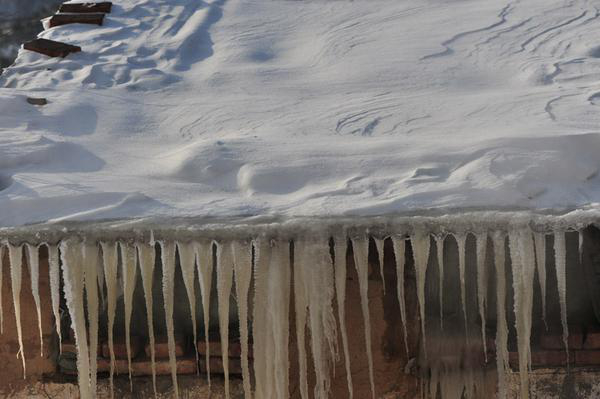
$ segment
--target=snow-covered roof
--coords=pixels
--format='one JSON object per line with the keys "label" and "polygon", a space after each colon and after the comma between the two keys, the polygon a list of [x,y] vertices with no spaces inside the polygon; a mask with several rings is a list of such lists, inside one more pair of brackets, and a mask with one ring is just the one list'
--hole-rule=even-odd
{"label": "snow-covered roof", "polygon": [[[600,31],[598,2],[539,0],[504,3],[491,0],[449,1],[384,1],[146,0],[118,0],[102,26],[69,24],[44,31],[39,36],[81,46],[84,51],[60,59],[21,50],[17,62],[0,77],[0,226],[18,226],[32,222],[147,217],[226,217],[249,215],[309,216],[372,215],[451,209],[519,209],[560,211],[577,208],[595,208],[600,200]],[[26,96],[47,97],[49,104],[41,107],[26,103]]]}

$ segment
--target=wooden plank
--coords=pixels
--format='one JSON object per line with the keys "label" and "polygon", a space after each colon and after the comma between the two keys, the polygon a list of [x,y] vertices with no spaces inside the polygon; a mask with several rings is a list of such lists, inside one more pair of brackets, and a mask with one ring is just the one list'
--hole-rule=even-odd
{"label": "wooden plank", "polygon": [[24,43],[24,49],[31,51],[37,52],[52,57],[66,57],[69,53],[81,52],[81,47],[59,42],[46,39],[39,38],[28,42]]}
{"label": "wooden plank", "polygon": [[72,3],[62,4],[59,9],[59,12],[64,13],[110,13],[112,6],[112,2],[87,2],[85,3]]}
{"label": "wooden plank", "polygon": [[104,15],[106,14],[100,13],[89,13],[87,14],[57,14],[53,16],[49,19],[49,26],[52,27],[69,24],[75,23],[103,25]]}

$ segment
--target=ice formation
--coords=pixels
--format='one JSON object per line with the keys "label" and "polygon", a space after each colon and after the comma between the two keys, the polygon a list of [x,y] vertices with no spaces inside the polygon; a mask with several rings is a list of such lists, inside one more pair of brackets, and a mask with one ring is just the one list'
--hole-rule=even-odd
{"label": "ice formation", "polygon": [[39,261],[38,248],[36,245],[26,244],[27,252],[27,256],[30,273],[31,288],[34,301],[36,308],[37,317],[40,343],[40,356],[43,356],[43,336],[42,332],[41,309],[39,291]]}
{"label": "ice formation", "polygon": [[188,299],[192,324],[193,338],[193,345],[195,349],[195,353],[196,361],[198,362],[197,332],[196,321],[196,306],[195,283],[196,259],[195,248],[193,243],[179,243],[177,245],[183,279]]}
{"label": "ice formation", "polygon": [[175,398],[179,398],[179,392],[177,380],[177,371],[175,347],[174,328],[173,314],[174,308],[174,290],[175,268],[175,243],[171,241],[160,241],[163,271],[162,285],[165,313],[165,320],[167,328],[167,332],[169,359]]}
{"label": "ice formation", "polygon": [[230,245],[225,245],[217,243],[217,265],[216,269],[217,275],[217,283],[218,301],[219,325],[221,344],[221,356],[223,364],[223,368],[225,381],[225,395],[227,399],[230,397],[229,376],[229,309],[233,275],[233,259]]}
{"label": "ice formation", "polygon": [[[79,388],[83,399],[95,397],[98,335],[103,335],[98,323],[102,286],[106,286],[108,325],[108,342],[111,358],[111,394],[115,360],[113,342],[113,330],[121,272],[124,296],[126,340],[129,333],[138,263],[144,292],[151,351],[153,386],[155,390],[153,297],[152,292],[155,261],[162,264],[162,286],[169,350],[169,358],[174,394],[178,396],[173,314],[176,267],[180,265],[194,325],[196,291],[194,287],[197,270],[203,306],[205,337],[208,343],[209,310],[213,268],[215,273],[221,347],[227,388],[228,350],[230,297],[234,288],[238,310],[245,398],[289,398],[290,363],[289,348],[291,336],[295,336],[298,347],[298,374],[300,398],[327,398],[330,394],[334,364],[341,359],[336,335],[340,332],[347,380],[348,397],[353,397],[345,303],[346,299],[347,255],[352,254],[358,279],[371,393],[375,396],[368,290],[369,260],[381,257],[385,241],[372,236],[390,237],[394,253],[398,299],[406,352],[409,353],[405,286],[406,240],[410,240],[414,259],[421,343],[419,365],[425,396],[447,398],[488,396],[488,373],[484,369],[482,350],[486,354],[486,321],[488,290],[494,290],[496,307],[496,354],[497,394],[501,399],[507,397],[508,347],[507,275],[511,270],[521,398],[528,398],[531,363],[531,344],[534,277],[537,271],[544,296],[545,239],[547,234],[553,234],[557,278],[565,345],[568,338],[566,314],[566,232],[574,230],[564,222],[552,225],[511,222],[500,226],[484,224],[462,225],[423,223],[400,225],[388,231],[344,227],[327,233],[298,231],[280,238],[260,231],[256,235],[198,234],[161,233],[159,239],[161,257],[157,259],[158,248],[142,234],[101,239],[98,235],[73,234],[60,237],[40,235],[19,244],[2,241],[8,254],[17,332],[24,375],[26,368],[20,318],[20,300],[23,259],[27,259],[31,271],[32,291],[36,291],[39,279],[38,247],[47,245],[52,311],[60,334],[59,295],[61,272],[67,305],[76,339]],[[454,271],[444,272],[445,239],[450,235],[456,236],[458,255],[458,274],[456,284],[461,289],[456,313],[447,313],[444,322],[427,323],[427,289],[428,263],[437,257],[439,276],[439,291]],[[475,254],[476,274],[467,271],[467,237],[470,233],[475,239]],[[290,334],[290,307],[294,300],[295,330]],[[253,341],[253,365],[249,360],[249,340]],[[479,321],[470,309],[475,302],[479,312]],[[436,253],[431,255],[431,239],[436,243]],[[495,287],[487,286],[493,279]]]}
{"label": "ice formation", "polygon": [[478,233],[476,236],[477,280],[477,293],[479,313],[481,321],[481,332],[485,362],[487,363],[486,327],[487,276],[486,264],[487,238],[487,232],[483,233]]}
{"label": "ice formation", "polygon": [[353,399],[353,388],[350,364],[350,357],[347,332],[345,316],[346,277],[347,275],[347,237],[334,237],[335,271],[335,286],[338,315],[338,319],[340,324],[339,328],[341,332],[344,357],[345,367],[349,398]]}
{"label": "ice formation", "polygon": [[375,398],[375,387],[373,371],[373,359],[371,341],[371,335],[370,314],[368,300],[368,279],[369,267],[368,260],[369,240],[368,236],[363,236],[359,238],[353,238],[352,241],[355,267],[357,271],[359,284],[362,311],[364,320],[364,330],[369,371],[369,375],[372,397]]}
{"label": "ice formation", "polygon": [[153,317],[153,298],[152,294],[153,280],[155,261],[155,248],[153,244],[138,243],[137,248],[139,263],[141,274],[145,300],[150,349],[151,355],[151,362],[153,389],[155,397],[157,393],[156,384],[155,344],[155,341]]}
{"label": "ice formation", "polygon": [[[59,253],[57,245],[47,245],[48,251],[49,273],[49,278],[51,298],[52,310],[55,321],[55,327],[59,340],[59,352],[62,351],[62,345],[60,345],[62,341],[62,336],[60,322],[60,274]],[[98,268],[98,270],[102,270],[102,268]]]}
{"label": "ice formation", "polygon": [[120,242],[122,271],[125,317],[125,333],[128,369],[131,392],[133,389],[131,363],[131,356],[130,329],[133,301],[133,295],[135,287],[137,267],[136,266],[136,247],[128,243]]}
{"label": "ice formation", "polygon": [[385,285],[384,264],[384,239],[380,238],[374,238],[375,245],[376,245],[379,263],[380,273],[381,278],[382,282],[383,293],[385,296]]}
{"label": "ice formation", "polygon": [[115,359],[113,335],[115,314],[117,305],[117,284],[118,262],[118,248],[116,243],[112,242],[101,242],[101,246],[103,257],[103,266],[107,291],[107,304],[108,326],[108,342],[110,357],[110,383],[111,399],[114,395],[114,387],[113,380],[115,368]]}
{"label": "ice formation", "polygon": [[24,353],[24,349],[22,335],[22,330],[20,308],[20,298],[22,278],[22,246],[14,246],[8,243],[9,257],[11,267],[10,271],[13,301],[16,323],[19,346],[19,353],[16,355],[22,359],[23,374],[24,380],[26,376],[26,365]]}
{"label": "ice formation", "polygon": [[545,233],[539,232],[534,232],[534,240],[536,260],[536,266],[541,295],[542,307],[542,315],[543,321],[547,330],[546,309],[546,238]]}
{"label": "ice formation", "polygon": [[248,356],[248,340],[249,336],[248,327],[248,296],[250,287],[252,272],[252,244],[247,242],[234,241],[231,244],[233,254],[234,276],[238,307],[239,322],[241,349],[241,359],[244,393],[245,399],[251,399],[252,395],[252,390],[250,382],[250,376]]}
{"label": "ice formation", "polygon": [[444,247],[445,235],[441,234],[435,236],[436,248],[439,278],[439,290],[440,324],[440,329],[444,330],[443,329],[443,311],[444,313],[443,304],[443,295],[444,273]]}

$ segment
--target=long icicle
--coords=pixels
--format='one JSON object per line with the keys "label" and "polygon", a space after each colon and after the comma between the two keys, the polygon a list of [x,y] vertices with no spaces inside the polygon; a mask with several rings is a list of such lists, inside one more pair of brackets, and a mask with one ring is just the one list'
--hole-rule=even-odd
{"label": "long icicle", "polygon": [[508,353],[508,329],[506,315],[506,296],[505,251],[505,234],[499,231],[495,231],[492,237],[494,250],[494,260],[496,276],[497,323],[496,340],[496,356],[498,379],[498,395],[499,399],[505,399],[507,394],[506,389],[506,372],[509,368]]}
{"label": "long icicle", "polygon": [[26,368],[22,335],[22,329],[20,309],[20,300],[22,277],[22,246],[14,246],[9,243],[8,246],[11,269],[10,271],[11,277],[12,292],[16,323],[19,346],[19,350],[17,357],[21,356],[23,372],[23,378],[26,379]]}
{"label": "long icicle", "polygon": [[342,338],[342,342],[344,354],[346,375],[349,399],[353,399],[353,388],[351,371],[348,339],[345,316],[346,279],[347,273],[347,261],[346,257],[347,251],[347,239],[345,235],[341,237],[334,238],[335,261],[334,265],[335,269],[335,281],[336,297],[338,312],[338,316]]}
{"label": "long icicle", "polygon": [[537,273],[540,287],[540,291],[542,300],[542,318],[547,331],[548,328],[547,326],[546,313],[546,240],[545,233],[538,232],[534,232],[534,242],[536,255],[536,259]]}
{"label": "long icicle", "polygon": [[130,329],[133,301],[133,296],[135,287],[137,266],[136,268],[136,250],[133,245],[120,242],[122,265],[123,288],[124,296],[125,326],[126,351],[127,351],[128,368],[130,387],[130,391],[133,391],[131,357]]}
{"label": "long icicle", "polygon": [[485,364],[488,361],[487,356],[486,325],[487,292],[487,272],[486,263],[487,241],[488,236],[486,232],[476,234],[477,281],[477,294],[479,313],[481,321],[481,330]]}
{"label": "long icicle", "polygon": [[256,244],[254,272],[254,301],[252,327],[253,346],[254,360],[253,364],[255,377],[255,398],[270,398],[269,385],[267,379],[270,372],[271,371],[267,370],[269,357],[267,351],[269,346],[268,339],[269,329],[267,325],[268,276],[271,252],[268,240],[264,239],[260,239]]}
{"label": "long icicle", "polygon": [[213,265],[212,248],[212,244],[208,243],[196,243],[195,248],[198,270],[198,276],[203,308],[204,333],[205,337],[205,364],[206,366],[209,391],[211,386],[210,367],[209,327],[210,307],[210,301],[212,281]]}
{"label": "long icicle", "polygon": [[146,308],[148,330],[149,332],[149,343],[151,355],[151,363],[153,388],[154,396],[157,397],[156,378],[155,347],[155,337],[153,323],[153,296],[152,292],[155,263],[155,249],[153,244],[137,243],[137,250],[144,292]]}
{"label": "long icicle", "polygon": [[272,245],[268,277],[268,297],[267,304],[269,311],[267,317],[271,345],[266,352],[271,354],[268,368],[271,372],[270,382],[271,392],[270,397],[285,399],[289,397],[289,311],[291,280],[289,242],[279,242],[275,241]]}
{"label": "long icicle", "polygon": [[67,306],[71,317],[71,326],[74,331],[76,340],[77,352],[78,385],[81,399],[88,399],[93,398],[90,383],[89,354],[84,307],[84,265],[81,264],[82,256],[81,243],[69,240],[62,242],[60,247],[64,281],[64,287]]}
{"label": "long icicle", "polygon": [[33,296],[37,314],[39,336],[40,342],[40,356],[43,357],[43,337],[41,315],[41,308],[39,290],[39,254],[37,245],[26,244],[28,264],[29,264],[30,278],[32,294]]}
{"label": "long icicle", "polygon": [[466,285],[465,280],[466,258],[466,233],[455,234],[455,236],[457,243],[459,255],[459,270],[460,288],[462,309],[465,328],[465,336],[468,343],[469,338],[468,329],[468,324],[466,304]]}
{"label": "long icicle", "polygon": [[443,295],[444,273],[444,247],[445,235],[436,235],[435,237],[437,260],[438,264],[439,284],[439,295],[440,325],[440,329],[443,330],[443,316],[444,312],[443,305]]}
{"label": "long icicle", "polygon": [[298,352],[299,372],[299,379],[300,395],[302,399],[308,399],[307,361],[306,344],[306,335],[307,313],[308,303],[305,278],[306,272],[304,269],[305,263],[303,259],[304,254],[301,248],[295,242],[294,251],[294,279],[294,298],[296,321],[296,339]]}
{"label": "long icicle", "polygon": [[89,344],[90,384],[90,389],[93,396],[96,394],[97,382],[97,360],[99,309],[98,284],[98,273],[99,265],[98,248],[95,243],[85,243],[83,246],[84,280],[87,303],[87,310],[89,330]]}
{"label": "long icicle", "polygon": [[177,379],[177,369],[175,347],[173,314],[174,308],[174,286],[175,264],[175,243],[170,242],[160,242],[161,247],[162,267],[163,271],[162,286],[165,311],[165,319],[167,330],[169,360],[172,380],[175,397],[179,399],[179,393]]}
{"label": "long icicle", "polygon": [[229,374],[229,309],[233,275],[233,261],[230,245],[222,244],[217,243],[217,282],[218,302],[219,324],[221,347],[221,356],[223,365],[225,392],[225,398],[230,399]]}
{"label": "long icicle", "polygon": [[108,325],[108,342],[110,357],[110,386],[111,398],[114,398],[114,381],[115,359],[113,333],[114,327],[114,322],[117,304],[117,281],[118,259],[118,248],[116,243],[112,242],[103,242],[101,245],[103,257],[103,264],[105,279],[107,290],[107,303]]}
{"label": "long icicle", "polygon": [[417,291],[417,296],[419,304],[420,317],[421,321],[421,328],[424,352],[426,353],[425,314],[425,284],[427,267],[430,249],[430,235],[423,231],[417,230],[411,237],[411,241],[413,250],[414,264],[416,273]]}
{"label": "long icicle", "polygon": [[371,341],[371,334],[370,315],[368,299],[368,257],[369,241],[368,237],[353,238],[352,240],[355,266],[357,271],[361,298],[361,304],[364,322],[366,347],[368,362],[371,391],[372,397],[375,398],[375,389],[373,369],[373,359]]}
{"label": "long icicle", "polygon": [[233,256],[234,276],[238,307],[239,324],[241,348],[241,359],[244,393],[245,399],[251,399],[252,394],[249,367],[248,354],[248,295],[252,273],[252,249],[251,244],[235,241],[231,243]]}
{"label": "long icicle", "polygon": [[567,315],[566,292],[566,250],[565,235],[564,231],[554,231],[554,246],[556,270],[560,305],[561,322],[563,333],[563,340],[567,356],[567,365],[569,356],[568,347],[568,339],[569,331],[568,333]]}
{"label": "long icicle", "polygon": [[374,238],[378,254],[379,265],[380,271],[381,280],[382,280],[383,293],[385,296],[385,284],[384,263],[384,239],[376,238]]}
{"label": "long icicle", "polygon": [[4,334],[4,314],[2,294],[3,280],[4,259],[5,253],[5,248],[0,242],[0,334]]}
{"label": "long icicle", "polygon": [[60,271],[58,247],[55,245],[47,245],[49,262],[49,276],[52,310],[54,316],[56,333],[57,333],[59,341],[59,352],[62,353],[62,336],[60,322]]}
{"label": "long icicle", "polygon": [[177,243],[179,253],[180,263],[184,283],[188,299],[192,324],[193,338],[196,360],[196,364],[198,364],[199,357],[198,353],[197,340],[196,311],[195,277],[196,266],[195,257],[196,259],[194,244],[192,243]]}
{"label": "long icicle", "polygon": [[392,236],[395,260],[396,264],[397,282],[397,292],[403,331],[404,343],[407,356],[409,357],[407,324],[406,315],[406,310],[404,286],[405,253],[405,239],[401,236]]}

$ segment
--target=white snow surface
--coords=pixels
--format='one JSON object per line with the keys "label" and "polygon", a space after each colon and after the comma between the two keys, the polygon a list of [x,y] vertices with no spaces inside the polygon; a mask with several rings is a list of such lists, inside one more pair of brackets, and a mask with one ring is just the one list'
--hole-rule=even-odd
{"label": "white snow surface", "polygon": [[[376,215],[437,209],[567,210],[583,207],[600,208],[600,31],[598,2],[590,0],[536,0],[503,2],[489,0],[425,1],[369,0],[343,1],[229,0],[117,0],[102,27],[75,24],[48,29],[39,36],[81,46],[83,51],[61,59],[21,50],[15,64],[0,77],[0,227],[20,226],[28,223],[158,216],[166,217],[275,215],[288,216]],[[48,98],[49,104],[40,108],[26,103],[27,96]]]}

